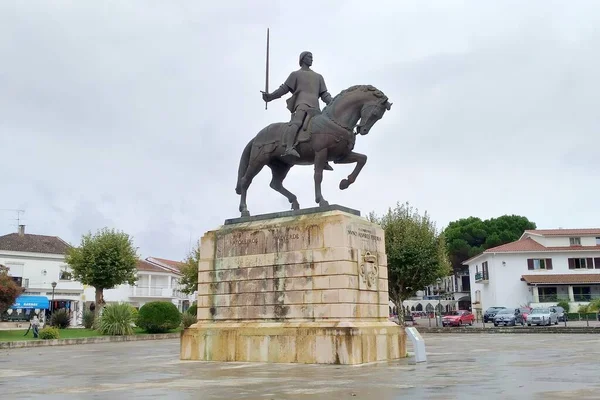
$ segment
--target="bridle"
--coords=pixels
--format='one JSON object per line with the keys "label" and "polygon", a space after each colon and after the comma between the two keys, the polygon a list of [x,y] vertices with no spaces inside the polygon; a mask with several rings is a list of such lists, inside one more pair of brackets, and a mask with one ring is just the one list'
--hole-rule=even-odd
{"label": "bridle", "polygon": [[353,131],[356,126],[357,125],[355,125],[351,127],[346,126],[340,123],[331,116],[329,112],[329,109],[326,109],[324,113],[328,119],[336,125],[342,128],[350,133],[353,133]]}
{"label": "bridle", "polygon": [[[329,109],[327,109],[324,113],[328,119],[336,125],[342,128],[352,134],[357,135],[360,133],[360,129],[363,125],[358,124],[358,123],[351,127],[342,124],[333,118],[330,114]],[[374,111],[371,111],[366,119],[363,118],[361,113],[360,121],[364,120],[368,121],[374,113]],[[374,104],[368,106],[369,109],[373,109],[373,108],[377,109],[379,106],[379,104]],[[359,129],[359,130],[355,131],[354,128],[358,127]]]}

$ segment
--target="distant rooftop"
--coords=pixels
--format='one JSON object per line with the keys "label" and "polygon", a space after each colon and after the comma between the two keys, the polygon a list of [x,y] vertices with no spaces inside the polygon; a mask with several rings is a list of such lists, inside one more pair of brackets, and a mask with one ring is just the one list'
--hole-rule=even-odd
{"label": "distant rooftop", "polygon": [[65,255],[67,251],[71,246],[66,242],[56,236],[50,236],[25,233],[25,226],[20,224],[18,233],[13,233],[2,236],[0,236],[0,250],[8,251],[36,253],[55,254]]}
{"label": "distant rooftop", "polygon": [[583,229],[557,229],[525,230],[524,234],[530,234],[546,236],[600,236],[600,228],[585,228]]}

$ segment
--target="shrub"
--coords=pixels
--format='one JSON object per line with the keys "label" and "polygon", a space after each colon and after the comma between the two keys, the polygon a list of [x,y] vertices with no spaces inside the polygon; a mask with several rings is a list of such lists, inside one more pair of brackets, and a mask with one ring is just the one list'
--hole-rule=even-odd
{"label": "shrub", "polygon": [[565,311],[565,313],[569,313],[570,311],[570,307],[569,302],[565,300],[562,300],[557,303],[557,306],[562,307]]}
{"label": "shrub", "polygon": [[193,324],[197,322],[197,316],[186,312],[187,313],[183,313],[182,318],[182,325],[184,329],[187,328]]}
{"label": "shrub", "polygon": [[186,313],[188,313],[195,316],[197,315],[197,306],[195,302],[186,310]]}
{"label": "shrub", "polygon": [[578,311],[578,313],[584,313],[584,314],[589,312],[589,305],[580,305]]}
{"label": "shrub", "polygon": [[589,305],[588,311],[591,312],[596,312],[600,310],[600,299],[596,299],[592,301],[591,301]]}
{"label": "shrub", "polygon": [[115,336],[130,335],[134,334],[132,325],[133,321],[133,314],[131,305],[127,303],[118,303],[106,306],[103,311],[102,315],[99,320],[98,327],[98,331],[103,335],[111,335]]}
{"label": "shrub", "polygon": [[138,308],[131,306],[132,318],[132,322],[137,325],[136,323],[139,312]]}
{"label": "shrub", "polygon": [[93,312],[87,310],[83,312],[83,324],[86,329],[91,329],[93,326],[95,317]]}
{"label": "shrub", "polygon": [[175,305],[169,302],[157,302],[148,302],[140,308],[137,321],[137,325],[149,333],[164,333],[176,328],[180,325],[182,316],[181,314]]}
{"label": "shrub", "polygon": [[70,318],[66,309],[60,309],[58,310],[53,310],[52,313],[50,320],[50,325],[54,327],[56,327],[60,329],[64,329],[68,327],[70,324]]}
{"label": "shrub", "polygon": [[47,340],[52,339],[58,339],[60,335],[58,329],[53,327],[45,327],[39,331],[39,338]]}

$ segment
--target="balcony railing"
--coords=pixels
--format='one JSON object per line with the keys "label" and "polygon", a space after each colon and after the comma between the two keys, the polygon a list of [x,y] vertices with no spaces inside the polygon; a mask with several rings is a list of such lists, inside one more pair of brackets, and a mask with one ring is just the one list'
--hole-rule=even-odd
{"label": "balcony railing", "polygon": [[541,294],[537,297],[539,297],[539,302],[542,303],[553,302],[557,302],[561,300],[565,300],[568,301],[568,297],[567,299],[559,299],[558,295],[554,294],[549,294],[547,295]]}
{"label": "balcony railing", "polygon": [[130,297],[148,297],[171,298],[186,298],[186,295],[176,288],[160,287],[139,286],[135,286],[130,288]]}
{"label": "balcony railing", "polygon": [[483,271],[481,271],[475,273],[475,280],[476,282],[487,281],[489,280],[489,276],[487,272]]}
{"label": "balcony railing", "polygon": [[600,295],[596,294],[574,294],[574,301],[589,302],[596,299],[600,298]]}

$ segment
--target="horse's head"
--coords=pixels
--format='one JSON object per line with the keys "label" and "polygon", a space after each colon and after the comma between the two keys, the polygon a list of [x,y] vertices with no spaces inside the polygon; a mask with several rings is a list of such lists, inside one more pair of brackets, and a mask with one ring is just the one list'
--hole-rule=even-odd
{"label": "horse's head", "polygon": [[356,128],[356,134],[366,135],[377,121],[382,118],[385,112],[391,108],[392,103],[389,102],[387,96],[372,85],[355,85],[341,92],[327,106],[323,112],[327,115],[337,124],[349,130]]}
{"label": "horse's head", "polygon": [[356,127],[356,134],[364,135],[368,134],[370,130],[376,122],[382,118],[386,111],[391,109],[392,104],[388,101],[387,97],[383,96],[382,98],[372,102],[367,103],[363,105],[360,114],[360,121]]}

